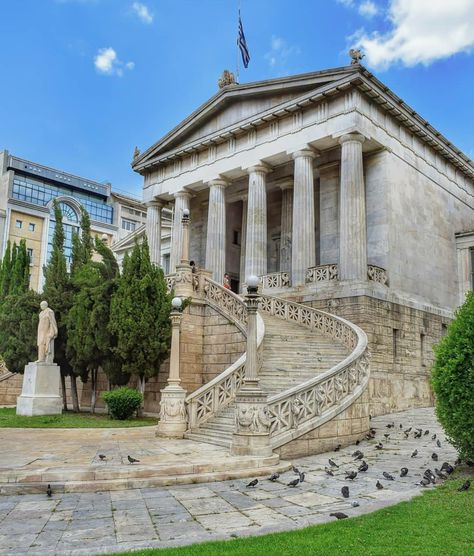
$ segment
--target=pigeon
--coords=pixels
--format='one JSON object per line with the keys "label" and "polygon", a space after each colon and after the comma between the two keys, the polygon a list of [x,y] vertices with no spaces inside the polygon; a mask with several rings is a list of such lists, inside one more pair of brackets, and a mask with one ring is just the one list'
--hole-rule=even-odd
{"label": "pigeon", "polygon": [[357,445],[361,444],[360,443],[360,440],[359,439],[354,443]]}
{"label": "pigeon", "polygon": [[48,483],[46,493],[48,498],[52,497],[52,491],[50,483],[49,485]]}
{"label": "pigeon", "polygon": [[339,520],[342,519],[348,518],[348,515],[342,512],[334,512],[328,515],[335,517]]}
{"label": "pigeon", "polygon": [[341,492],[344,498],[349,498],[349,487],[345,486],[343,488],[342,486]]}
{"label": "pigeon", "polygon": [[346,472],[346,475],[345,479],[348,480],[348,479],[353,480],[357,477],[357,472],[353,471],[349,471],[351,472]]}
{"label": "pigeon", "polygon": [[351,457],[356,458],[361,454],[363,453],[359,450],[356,450],[354,453],[353,452]]}
{"label": "pigeon", "polygon": [[106,455],[102,454],[99,454],[98,456],[101,461],[105,460],[106,459]]}
{"label": "pigeon", "polygon": [[364,458],[364,454],[361,452],[353,459],[358,460],[362,460]]}
{"label": "pigeon", "polygon": [[141,462],[140,461],[140,460],[134,458],[129,455],[128,454],[127,458],[130,464],[137,463]]}
{"label": "pigeon", "polygon": [[338,452],[342,446],[341,444],[338,444],[334,450],[336,452]]}
{"label": "pigeon", "polygon": [[384,477],[388,480],[393,480],[391,481],[395,480],[395,477],[389,473],[384,471],[383,474]]}
{"label": "pigeon", "polygon": [[404,435],[405,439],[408,439],[409,438],[409,434],[405,432],[404,431]]}
{"label": "pigeon", "polygon": [[379,450],[383,449],[383,444],[380,442],[374,447]]}
{"label": "pigeon", "polygon": [[424,477],[423,477],[418,484],[425,487],[429,485],[431,481],[428,479]]}
{"label": "pigeon", "polygon": [[365,472],[367,471],[369,466],[368,465],[364,460],[358,468],[358,471],[361,472]]}
{"label": "pigeon", "polygon": [[352,501],[351,504],[352,507],[359,507],[360,505],[361,504],[357,501]]}
{"label": "pigeon", "polygon": [[287,486],[294,488],[295,487],[299,484],[300,480],[299,478],[290,481]]}
{"label": "pigeon", "polygon": [[295,474],[299,474],[300,472],[300,471],[297,467],[293,466],[292,465],[292,469]]}
{"label": "pigeon", "polygon": [[407,476],[408,472],[408,468],[404,467],[402,469],[401,467],[400,473],[400,477],[403,477]]}
{"label": "pigeon", "polygon": [[376,486],[376,487],[378,490],[382,490],[384,488],[382,484],[381,485],[380,481],[377,481]]}
{"label": "pigeon", "polygon": [[454,467],[447,462],[444,462],[441,467],[441,471],[445,471],[448,475],[452,473],[454,471]]}
{"label": "pigeon", "polygon": [[412,427],[407,428],[409,429],[404,430],[405,435],[406,434],[409,434],[411,432],[412,428]]}
{"label": "pigeon", "polygon": [[300,472],[299,477],[299,479],[300,483],[304,482],[305,478],[305,474],[304,472]]}
{"label": "pigeon", "polygon": [[417,439],[421,438],[422,434],[422,431],[418,432],[415,432],[414,434],[414,438],[418,438]]}
{"label": "pigeon", "polygon": [[428,430],[429,429],[425,430],[424,434],[425,436],[429,434],[430,431]]}
{"label": "pigeon", "polygon": [[433,441],[436,440],[437,436],[438,435],[434,434],[433,433],[432,438]]}
{"label": "pigeon", "polygon": [[372,416],[373,415],[369,414],[369,420],[372,420]]}
{"label": "pigeon", "polygon": [[438,461],[438,455],[435,453],[433,453],[431,457],[432,460],[434,461]]}
{"label": "pigeon", "polygon": [[438,438],[437,443],[438,448],[441,448],[442,447],[441,444],[440,440]]}
{"label": "pigeon", "polygon": [[404,424],[400,423],[399,428],[402,429],[403,429],[403,425]]}
{"label": "pigeon", "polygon": [[384,436],[387,441],[390,436],[390,434],[389,433],[385,433]]}
{"label": "pigeon", "polygon": [[430,469],[427,469],[422,476],[430,482],[434,484],[435,484],[436,480],[435,476],[434,475]]}
{"label": "pigeon", "polygon": [[386,427],[387,428],[394,428],[395,425],[393,421],[391,424],[387,424]]}
{"label": "pigeon", "polygon": [[459,492],[466,491],[470,488],[471,484],[469,480],[467,480],[457,489]]}
{"label": "pigeon", "polygon": [[339,465],[338,465],[331,459],[328,460],[330,466],[332,467],[339,468]]}
{"label": "pigeon", "polygon": [[328,475],[333,476],[334,476],[334,474],[332,470],[326,467],[325,466],[325,471]]}
{"label": "pigeon", "polygon": [[447,479],[447,475],[441,471],[439,469],[435,468],[435,474],[441,479],[445,480]]}
{"label": "pigeon", "polygon": [[411,458],[415,458],[418,454],[418,450],[415,449],[412,453],[411,456]]}
{"label": "pigeon", "polygon": [[280,474],[278,473],[273,473],[269,478],[270,481],[275,482],[280,476]]}
{"label": "pigeon", "polygon": [[246,486],[247,488],[251,488],[255,487],[258,483],[259,482],[258,479],[253,479],[253,480],[249,482]]}

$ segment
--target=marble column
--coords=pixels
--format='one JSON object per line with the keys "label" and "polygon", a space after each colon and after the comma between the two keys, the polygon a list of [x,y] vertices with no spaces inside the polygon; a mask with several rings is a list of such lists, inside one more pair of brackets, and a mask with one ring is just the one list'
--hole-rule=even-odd
{"label": "marble column", "polygon": [[281,223],[280,246],[280,272],[291,272],[291,266],[292,234],[293,208],[293,179],[288,179],[278,183],[278,184],[282,191],[281,212]]}
{"label": "marble column", "polygon": [[206,247],[206,252],[205,269],[212,271],[212,278],[221,285],[223,283],[226,261],[226,214],[225,191],[227,184],[226,180],[220,179],[209,181],[209,196],[208,217]]}
{"label": "marble column", "polygon": [[182,219],[182,213],[184,209],[190,209],[189,205],[191,194],[187,191],[181,190],[175,194],[175,201],[173,221],[171,241],[170,266],[170,274],[176,273],[176,266],[180,264],[182,253],[183,236]]}
{"label": "marble column", "polygon": [[340,206],[339,280],[367,281],[367,242],[366,221],[365,190],[363,168],[362,145],[365,139],[361,134],[354,133],[343,135],[339,140],[341,147],[340,188]]}
{"label": "marble column", "polygon": [[246,244],[247,222],[248,201],[248,197],[244,196],[242,199],[242,221],[241,225],[240,258],[240,291],[243,292],[243,287],[246,278],[245,273],[245,264]]}
{"label": "marble column", "polygon": [[315,265],[315,228],[313,160],[317,154],[309,148],[293,152],[294,166],[293,218],[292,227],[292,233],[291,280],[292,286],[300,286],[305,284],[306,269]]}
{"label": "marble column", "polygon": [[161,211],[164,205],[164,202],[158,199],[154,199],[147,204],[146,232],[149,248],[151,262],[157,266],[161,265]]}
{"label": "marble column", "polygon": [[267,217],[266,194],[266,174],[271,170],[266,164],[258,164],[247,169],[249,175],[246,240],[245,251],[245,277],[252,275],[260,276],[266,274],[267,270]]}

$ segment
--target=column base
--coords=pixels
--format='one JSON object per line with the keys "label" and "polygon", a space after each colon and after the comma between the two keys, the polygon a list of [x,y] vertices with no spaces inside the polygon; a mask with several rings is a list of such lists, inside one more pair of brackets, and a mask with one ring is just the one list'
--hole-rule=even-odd
{"label": "column base", "polygon": [[243,386],[236,398],[236,430],[232,436],[231,455],[240,456],[246,456],[267,457],[273,454],[270,442],[270,417],[266,403],[267,397],[265,393],[258,387],[258,380],[249,382]]}
{"label": "column base", "polygon": [[160,414],[160,419],[156,431],[156,436],[168,438],[183,438],[184,434],[188,427],[187,420],[186,408],[185,404],[186,392],[180,385],[168,385],[161,391]]}
{"label": "column base", "polygon": [[39,363],[33,362],[25,366],[23,381],[22,391],[21,395],[17,398],[16,414],[25,416],[46,415],[60,415],[62,412],[62,398],[59,394],[60,388],[60,367],[53,363]]}

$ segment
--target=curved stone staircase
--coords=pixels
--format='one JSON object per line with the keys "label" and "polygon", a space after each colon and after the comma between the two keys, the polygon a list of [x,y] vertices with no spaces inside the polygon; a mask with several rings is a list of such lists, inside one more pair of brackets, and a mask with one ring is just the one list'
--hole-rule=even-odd
{"label": "curved stone staircase", "polygon": [[[260,387],[268,395],[267,402],[271,417],[270,440],[273,448],[277,448],[319,427],[339,415],[354,403],[367,388],[369,376],[369,357],[366,335],[360,328],[344,319],[316,309],[279,298],[262,295],[259,308],[261,322],[258,328],[259,378]],[[245,375],[245,353],[241,358],[222,373],[187,397],[189,428],[185,436],[189,439],[230,447],[235,426],[235,397],[241,386]],[[245,334],[246,310],[244,300],[206,277],[205,294],[206,301],[235,323]]]}

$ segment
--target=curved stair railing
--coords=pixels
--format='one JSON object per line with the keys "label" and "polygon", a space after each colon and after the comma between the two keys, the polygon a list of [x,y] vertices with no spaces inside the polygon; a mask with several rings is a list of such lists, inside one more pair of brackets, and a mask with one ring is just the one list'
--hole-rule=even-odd
{"label": "curved stair railing", "polygon": [[342,318],[311,307],[271,296],[262,295],[260,306],[261,311],[285,320],[299,324],[328,336],[347,347],[351,352],[345,359],[321,374],[299,385],[268,398],[268,406],[271,417],[270,435],[272,447],[276,448],[322,425],[349,407],[363,392],[367,387],[369,379],[369,360],[368,341],[365,332],[357,326]]}
{"label": "curved stair railing", "polygon": [[[235,398],[242,385],[245,374],[246,352],[241,357],[216,377],[195,391],[186,398],[189,420],[189,427],[191,431],[211,418],[218,412],[230,404]],[[208,304],[236,325],[246,337],[247,309],[243,300],[236,294],[205,276],[204,281],[204,298]],[[261,354],[264,333],[264,326],[262,318],[257,316],[257,348]]]}

